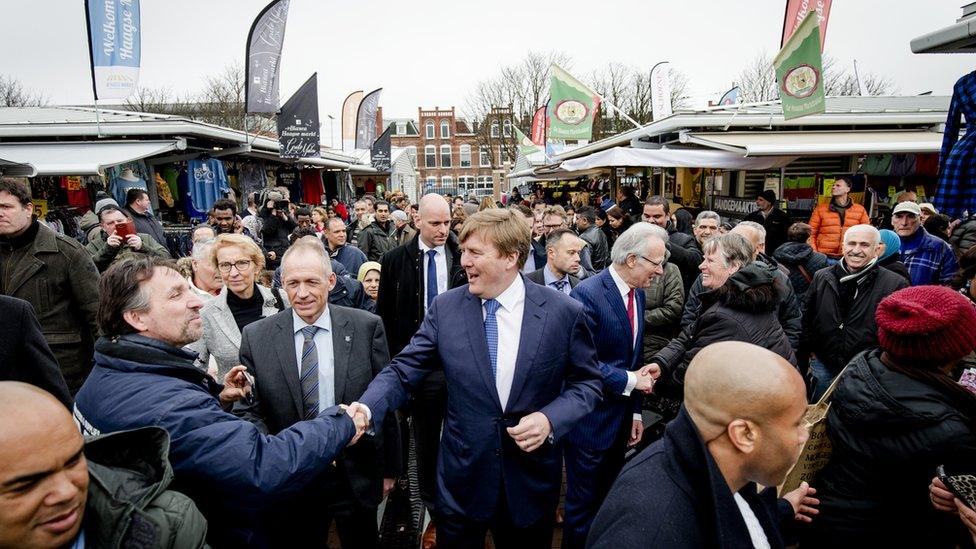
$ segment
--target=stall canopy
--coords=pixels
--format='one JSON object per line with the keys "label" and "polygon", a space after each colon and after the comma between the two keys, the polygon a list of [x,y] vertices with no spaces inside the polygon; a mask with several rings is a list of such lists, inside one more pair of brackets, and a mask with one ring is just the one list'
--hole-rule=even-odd
{"label": "stall canopy", "polygon": [[571,172],[608,167],[664,167],[687,168],[710,168],[734,170],[762,170],[782,167],[795,160],[796,156],[767,156],[759,158],[748,158],[736,153],[726,151],[676,148],[666,146],[655,149],[638,149],[626,147],[616,147],[585,156],[564,161],[559,165],[560,169]]}
{"label": "stall canopy", "polygon": [[798,156],[844,155],[851,154],[916,153],[939,152],[942,142],[943,134],[929,131],[907,131],[888,130],[880,131],[804,132],[684,132],[680,134],[680,142],[703,146],[739,156],[764,157],[789,155]]}
{"label": "stall canopy", "polygon": [[[33,176],[56,175],[97,175],[104,168],[161,154],[174,150],[184,150],[187,142],[181,138],[172,140],[113,142],[82,142],[0,143],[0,164],[14,164],[29,167]],[[3,166],[4,174],[17,175]]]}

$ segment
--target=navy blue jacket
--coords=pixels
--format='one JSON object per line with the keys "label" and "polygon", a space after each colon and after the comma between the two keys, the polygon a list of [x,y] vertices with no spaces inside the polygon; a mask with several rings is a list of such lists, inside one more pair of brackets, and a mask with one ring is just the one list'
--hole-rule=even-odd
{"label": "navy blue jacket", "polygon": [[[722,548],[753,549],[747,527],[726,481],[683,406],[676,419],[668,424],[664,437],[651,445],[627,464],[618,477],[595,518],[588,537],[587,549],[618,549],[632,547],[676,549]],[[752,509],[773,549],[784,547],[778,525],[792,523],[792,509],[786,500],[777,500],[772,487],[758,494],[756,484],[750,482],[738,492]]]}
{"label": "navy blue jacket", "polygon": [[257,519],[260,512],[284,497],[295,493],[323,472],[352,438],[356,429],[348,416],[337,407],[326,409],[316,419],[298,423],[274,436],[263,435],[256,426],[222,410],[217,397],[223,388],[204,372],[194,367],[195,354],[140,335],[128,335],[115,339],[100,338],[95,345],[95,367],[75,398],[75,416],[85,436],[157,425],[167,430],[171,437],[170,460],[176,477],[172,488],[191,497],[209,521],[208,542],[215,546],[261,547],[269,544]]}
{"label": "navy blue jacket", "polygon": [[[498,353],[518,352],[512,387],[506,407],[503,411],[492,376],[483,324],[482,300],[468,292],[468,284],[436,296],[416,335],[370,385],[360,400],[370,408],[375,430],[387,412],[399,408],[430,372],[442,368],[446,377],[448,401],[437,466],[437,510],[486,523],[495,513],[502,483],[510,516],[517,527],[525,527],[554,512],[558,502],[562,463],[559,441],[600,399],[600,379],[593,342],[581,306],[570,297],[524,280],[525,288],[524,312],[518,349],[499,348]],[[523,416],[540,410],[550,421],[554,440],[529,453],[520,450],[505,429],[517,424]]]}
{"label": "navy blue jacket", "polygon": [[601,372],[603,399],[596,407],[594,411],[583,418],[569,434],[568,441],[579,446],[600,450],[608,449],[617,437],[625,420],[629,422],[632,413],[640,410],[641,399],[636,391],[629,396],[623,396],[628,380],[627,371],[637,370],[641,365],[644,324],[643,315],[645,304],[645,295],[642,289],[635,290],[635,316],[637,328],[637,335],[635,344],[628,321],[626,308],[608,267],[595,276],[581,281],[573,290],[570,295],[582,304],[597,348],[598,366]]}

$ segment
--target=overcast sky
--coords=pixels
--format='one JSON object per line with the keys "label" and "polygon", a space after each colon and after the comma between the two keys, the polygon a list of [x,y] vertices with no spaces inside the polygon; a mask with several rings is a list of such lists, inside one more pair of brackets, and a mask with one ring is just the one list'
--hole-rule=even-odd
{"label": "overcast sky", "polygon": [[[693,105],[704,104],[728,89],[741,69],[763,49],[774,55],[779,45],[785,0],[707,1],[623,0],[536,2],[521,0],[419,0],[415,2],[384,0],[292,0],[282,59],[282,103],[313,72],[318,71],[321,120],[338,113],[348,92],[384,87],[380,102],[386,117],[417,117],[417,107],[457,106],[462,112],[466,96],[479,80],[495,74],[500,66],[516,63],[529,51],[562,51],[573,58],[571,71],[581,76],[616,61],[645,70],[664,59],[689,77]],[[889,76],[902,94],[911,95],[930,90],[937,94],[951,94],[953,83],[976,63],[974,55],[911,54],[910,39],[952,24],[961,14],[962,0],[835,0],[830,16],[825,52],[847,67],[856,57],[860,71]],[[245,40],[251,22],[268,0],[142,0],[142,87],[169,87],[179,94],[197,92],[207,76],[244,59]],[[4,29],[0,45],[0,73],[14,76],[55,104],[92,103],[84,8],[82,0],[3,1],[0,8]]]}

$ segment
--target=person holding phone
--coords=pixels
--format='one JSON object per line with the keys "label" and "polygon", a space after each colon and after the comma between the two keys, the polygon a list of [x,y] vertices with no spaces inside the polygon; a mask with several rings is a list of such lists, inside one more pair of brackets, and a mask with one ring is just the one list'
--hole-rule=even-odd
{"label": "person holding phone", "polygon": [[169,251],[158,243],[148,234],[137,232],[133,221],[119,206],[108,205],[98,212],[100,230],[89,241],[85,247],[99,271],[103,272],[117,261],[142,254],[164,258],[171,258]]}

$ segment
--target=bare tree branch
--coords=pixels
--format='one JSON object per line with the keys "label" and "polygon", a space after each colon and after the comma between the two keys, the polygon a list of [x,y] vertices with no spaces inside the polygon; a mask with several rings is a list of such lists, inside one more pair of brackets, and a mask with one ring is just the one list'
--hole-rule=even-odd
{"label": "bare tree branch", "polygon": [[0,106],[5,107],[22,107],[45,106],[48,102],[47,98],[41,94],[25,88],[19,80],[12,76],[8,76],[0,74]]}

